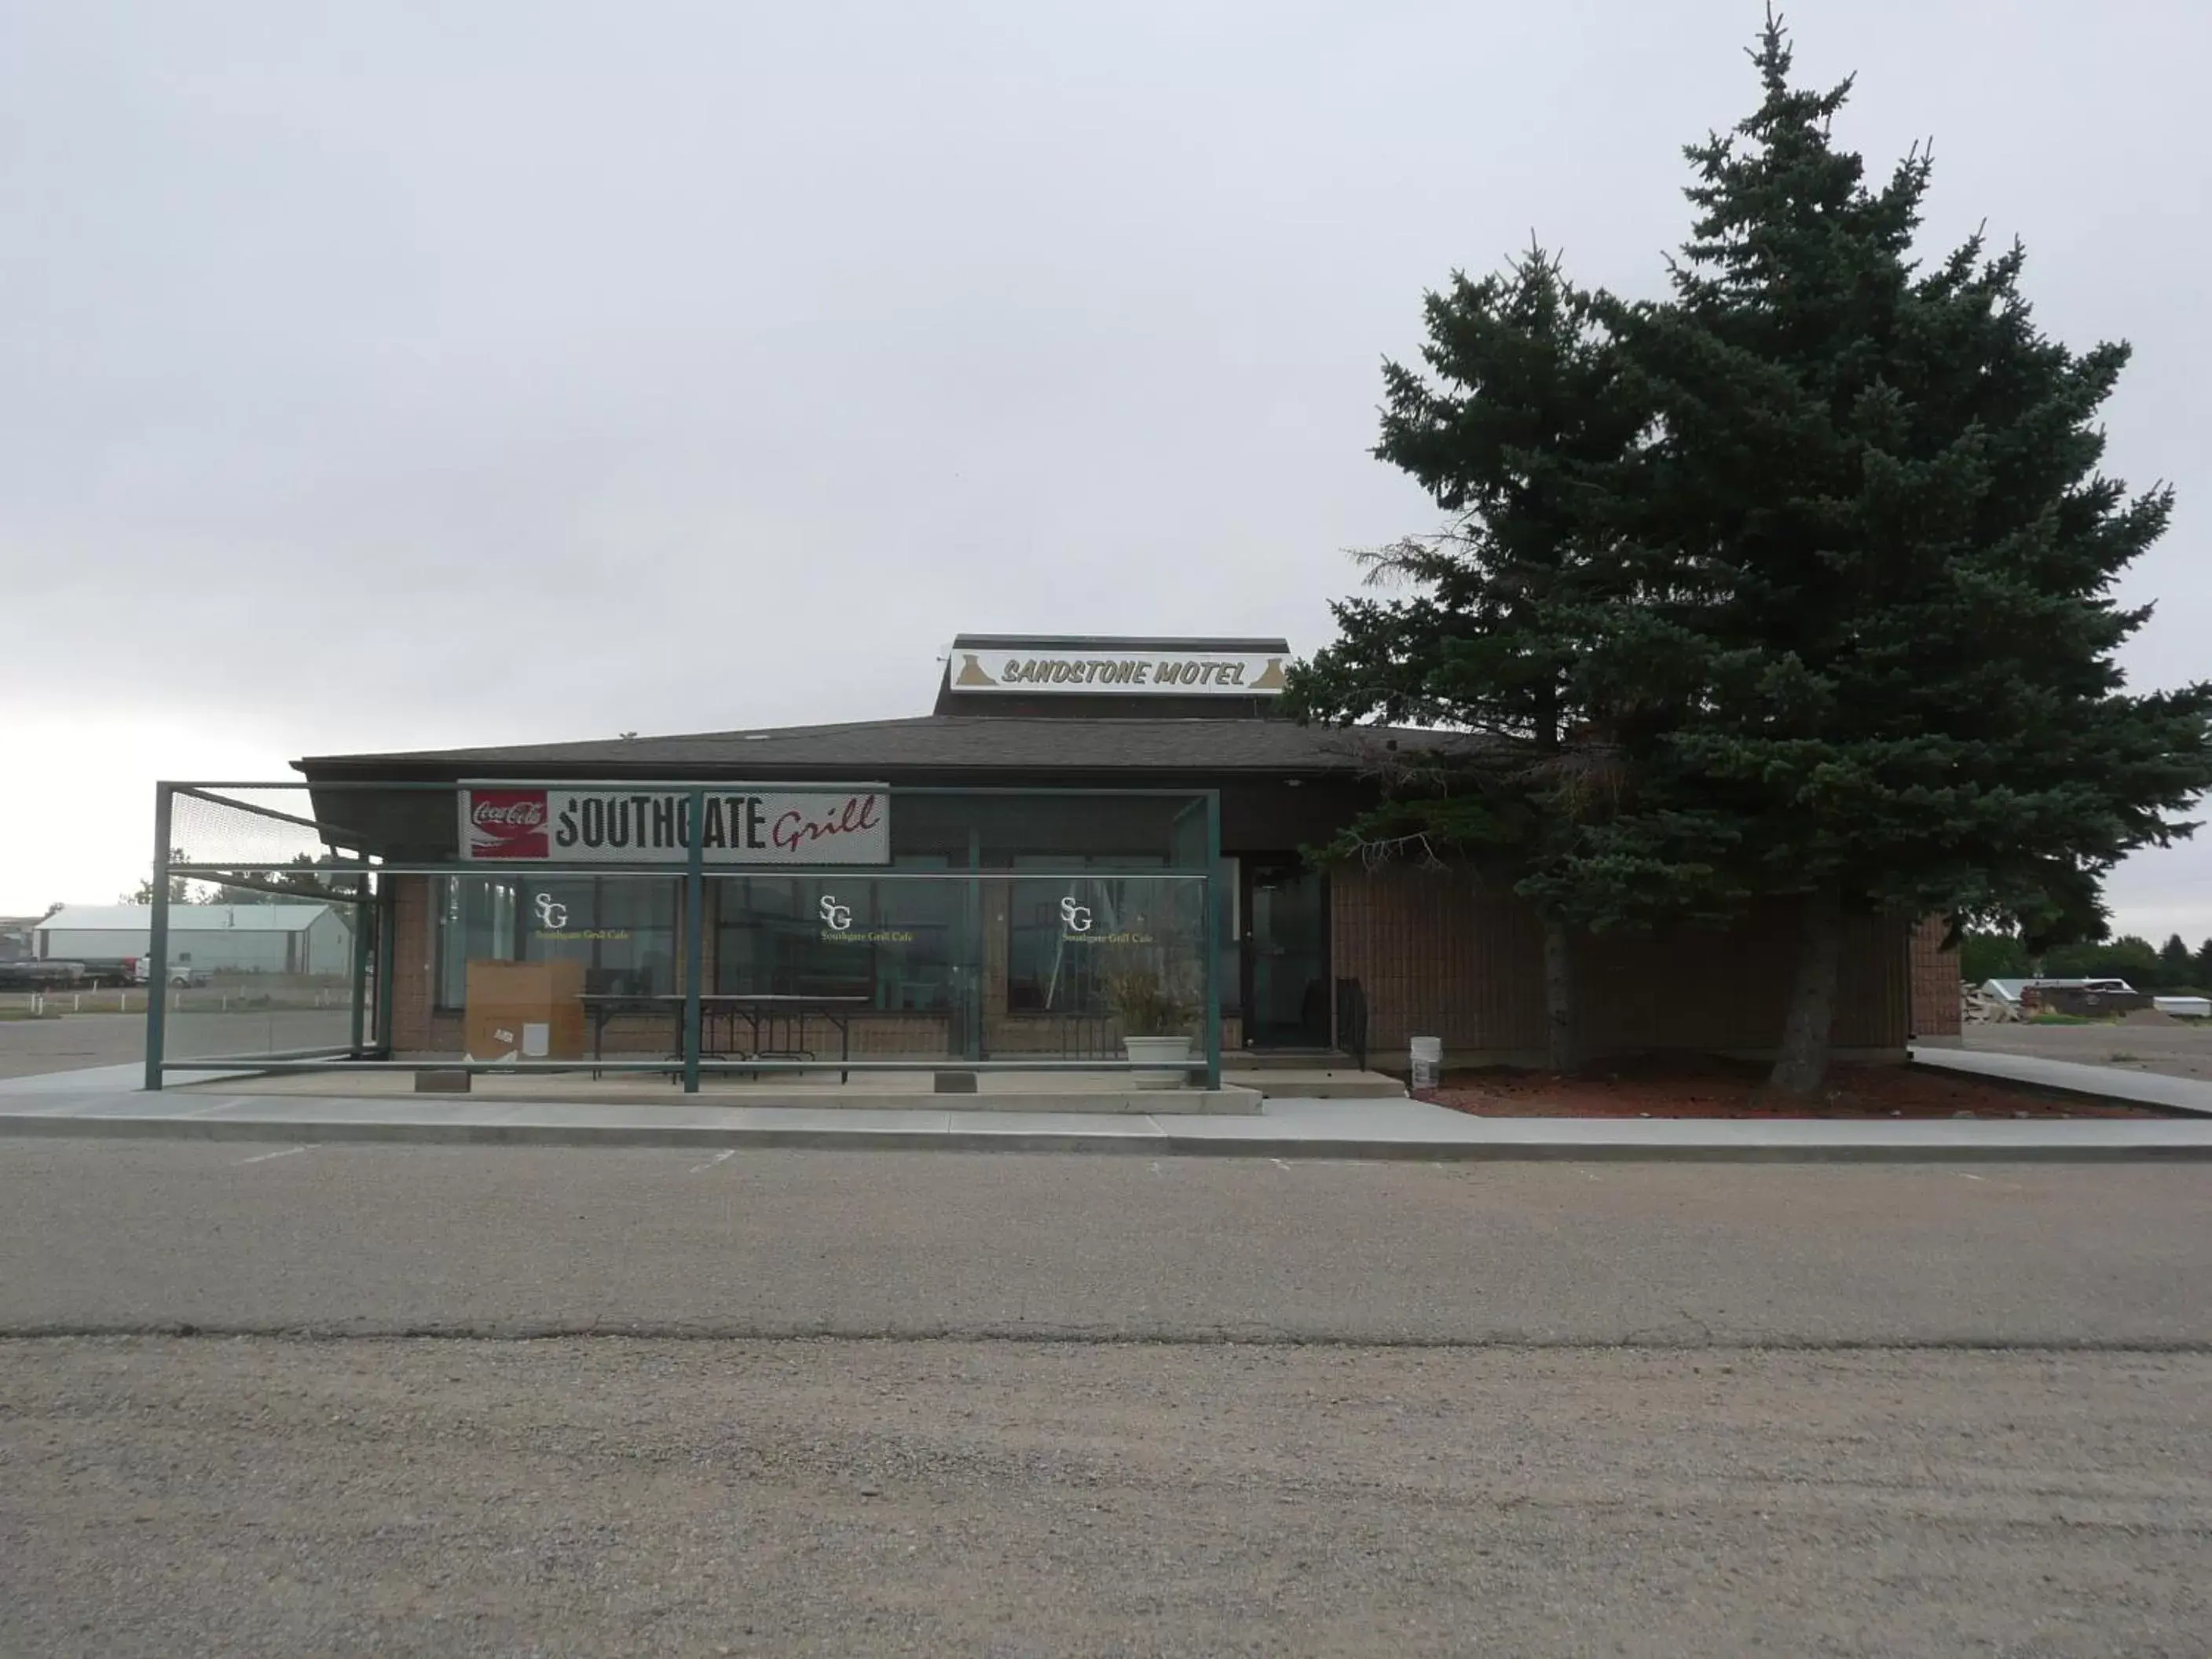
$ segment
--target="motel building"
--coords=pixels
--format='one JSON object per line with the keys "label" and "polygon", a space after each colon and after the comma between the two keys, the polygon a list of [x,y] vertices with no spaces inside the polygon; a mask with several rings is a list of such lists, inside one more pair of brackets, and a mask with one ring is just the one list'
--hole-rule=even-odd
{"label": "motel building", "polygon": [[[337,902],[354,907],[352,998],[315,1026],[247,1042],[181,1006],[149,1012],[149,1086],[217,1069],[560,1072],[580,1080],[642,1073],[689,1088],[907,1077],[922,1089],[1067,1073],[1197,1092],[1263,1066],[1404,1069],[1413,1038],[1440,1038],[1447,1064],[1542,1063],[1541,931],[1530,908],[1479,865],[1312,864],[1301,850],[1326,844],[1374,794],[1390,757],[1438,741],[1432,732],[1298,726],[1275,713],[1291,653],[1279,640],[968,636],[952,642],[927,713],[884,720],[499,747],[308,757],[287,782],[161,785],[155,846],[183,849],[171,872],[239,883],[312,859]],[[1796,929],[1786,908],[1730,930],[1586,939],[1577,944],[1585,1052],[1766,1051],[1780,1032]],[[1958,1030],[1956,975],[1929,929],[1865,917],[1847,938],[1835,1038],[1839,1054],[1901,1058],[1909,1038]],[[157,903],[153,952],[173,948]],[[1125,1038],[1167,1036],[1139,1054]]]}

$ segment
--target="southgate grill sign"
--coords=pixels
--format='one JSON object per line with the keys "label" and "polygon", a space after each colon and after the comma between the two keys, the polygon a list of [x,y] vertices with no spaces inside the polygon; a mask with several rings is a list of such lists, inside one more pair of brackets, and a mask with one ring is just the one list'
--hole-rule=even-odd
{"label": "southgate grill sign", "polygon": [[[665,789],[468,787],[458,792],[461,857],[471,861],[576,863],[685,863],[690,843],[690,792]],[[701,840],[703,862],[709,866],[879,866],[890,863],[887,797],[878,792],[800,790],[758,792],[717,787],[705,791]]]}

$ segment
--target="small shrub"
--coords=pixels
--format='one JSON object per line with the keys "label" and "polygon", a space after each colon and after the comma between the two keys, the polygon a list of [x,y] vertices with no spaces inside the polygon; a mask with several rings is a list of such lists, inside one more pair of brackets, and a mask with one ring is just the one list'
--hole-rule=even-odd
{"label": "small shrub", "polygon": [[1106,986],[1106,1001],[1125,1036],[1170,1036],[1187,1031],[1192,1015],[1190,1006],[1178,999],[1159,974],[1146,965],[1125,969],[1109,976]]}

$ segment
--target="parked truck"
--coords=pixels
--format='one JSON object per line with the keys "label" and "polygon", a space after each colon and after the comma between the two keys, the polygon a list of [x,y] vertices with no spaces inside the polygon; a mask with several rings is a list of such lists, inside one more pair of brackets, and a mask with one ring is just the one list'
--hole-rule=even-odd
{"label": "parked truck", "polygon": [[22,958],[0,963],[0,990],[23,991],[47,991],[77,988],[92,983],[82,963],[71,960],[54,960],[38,958]]}
{"label": "parked truck", "polygon": [[[46,991],[91,988],[121,988],[147,986],[150,980],[151,960],[143,956],[113,958],[26,959],[0,963],[0,990],[28,990]],[[164,977],[171,988],[198,988],[212,983],[210,971],[173,963]]]}
{"label": "parked truck", "polygon": [[82,974],[82,983],[90,987],[118,988],[145,984],[148,968],[148,959],[137,956],[113,958],[80,958],[78,963]]}

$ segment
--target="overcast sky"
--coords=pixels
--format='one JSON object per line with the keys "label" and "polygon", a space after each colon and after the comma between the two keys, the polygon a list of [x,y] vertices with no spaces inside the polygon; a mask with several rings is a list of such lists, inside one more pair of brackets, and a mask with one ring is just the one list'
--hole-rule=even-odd
{"label": "overcast sky", "polygon": [[[1420,494],[1370,457],[1382,358],[1416,350],[1422,289],[1542,238],[1583,281],[1646,295],[1687,225],[1680,147],[1752,106],[1751,0],[1384,0],[805,3],[0,0],[0,914],[112,900],[145,868],[155,777],[279,776],[300,754],[715,729],[923,713],[956,630],[1284,634],[1303,652],[1328,638],[1327,601],[1353,581],[1343,550],[1432,525]],[[1808,0],[1791,11],[1803,75],[1861,79],[1840,132],[1881,169],[1917,137],[1936,144],[1931,240],[2021,236],[2041,321],[2071,344],[2123,335],[2138,356],[2109,413],[2114,471],[2180,488],[2175,529],[2127,587],[2160,608],[2127,658],[2140,686],[2212,670],[2212,335],[2203,293],[2212,157],[2200,116],[2212,10],[2191,0]],[[2124,927],[2212,935],[2212,841],[2131,863],[2112,889]]]}

